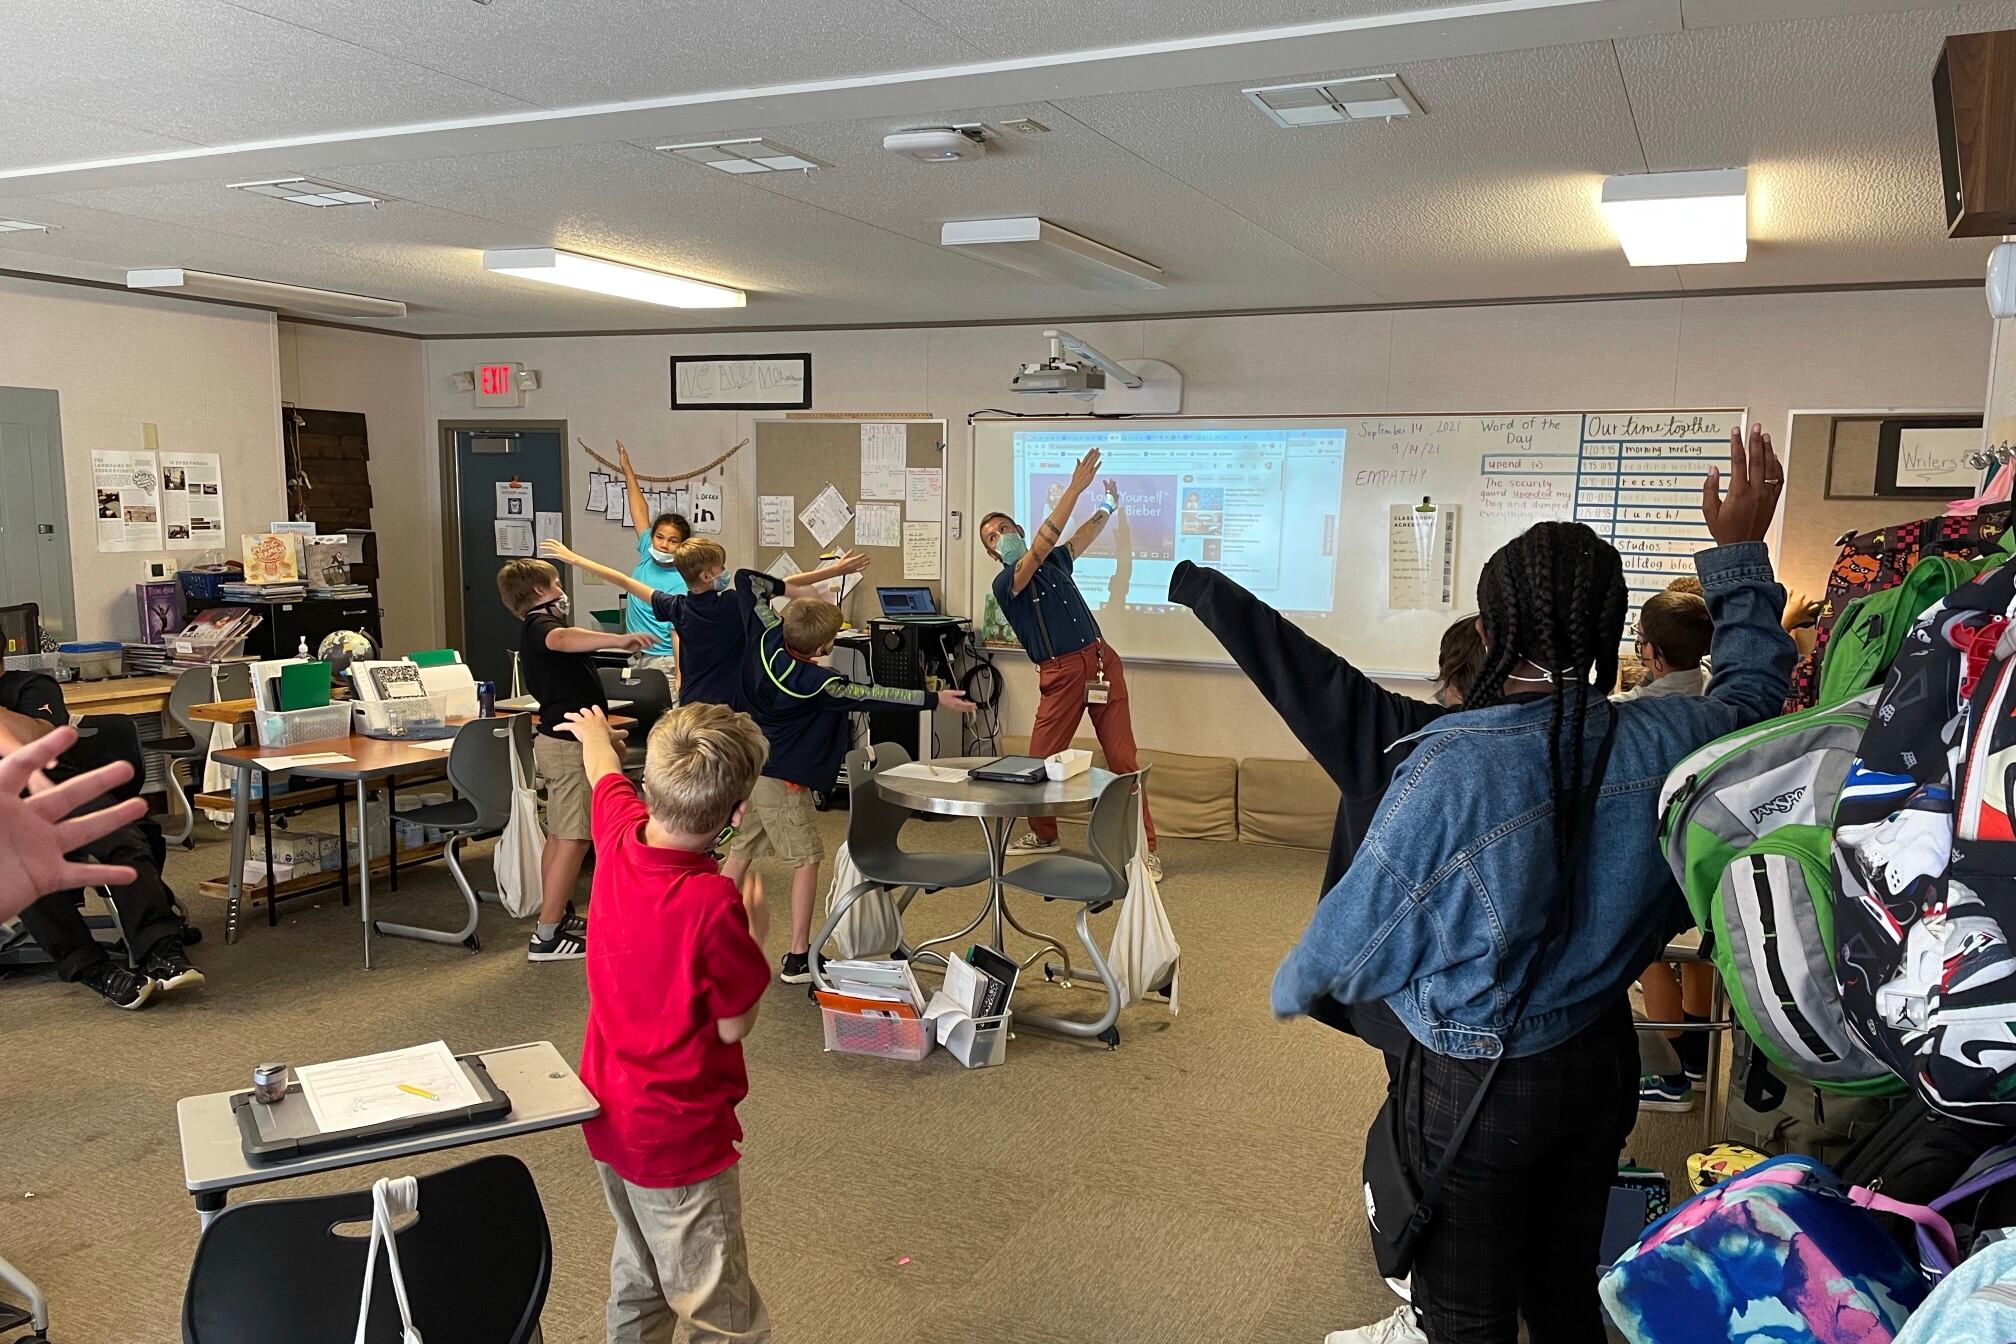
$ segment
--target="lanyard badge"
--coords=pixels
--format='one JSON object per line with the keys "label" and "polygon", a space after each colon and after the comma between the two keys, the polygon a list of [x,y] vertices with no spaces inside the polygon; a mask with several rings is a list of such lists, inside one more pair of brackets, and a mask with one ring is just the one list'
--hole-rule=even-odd
{"label": "lanyard badge", "polygon": [[1085,700],[1088,705],[1104,705],[1110,702],[1111,687],[1104,675],[1103,651],[1097,657],[1095,678],[1085,683]]}

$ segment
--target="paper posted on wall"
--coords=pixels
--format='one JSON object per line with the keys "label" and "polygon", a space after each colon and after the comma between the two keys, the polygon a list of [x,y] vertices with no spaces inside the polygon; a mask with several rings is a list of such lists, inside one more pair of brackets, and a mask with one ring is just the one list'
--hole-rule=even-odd
{"label": "paper posted on wall", "polygon": [[514,481],[495,484],[495,517],[499,519],[529,519],[534,512],[533,489],[531,485]]}
{"label": "paper posted on wall", "polygon": [[212,550],[223,547],[221,458],[217,453],[161,453],[161,516],[167,547],[174,550]]}
{"label": "paper posted on wall", "polygon": [[702,481],[691,488],[689,521],[695,534],[719,534],[723,531],[724,499],[722,484],[716,482]]}
{"label": "paper posted on wall", "polygon": [[91,459],[96,507],[96,542],[100,552],[151,551],[163,549],[159,462],[155,452],[93,449]]}
{"label": "paper posted on wall", "polygon": [[766,573],[781,581],[802,571],[794,557],[789,552],[780,552],[765,569]]}
{"label": "paper posted on wall", "polygon": [[905,522],[903,528],[904,579],[937,579],[942,577],[942,525],[935,522]]}
{"label": "paper posted on wall", "polygon": [[793,517],[795,510],[795,497],[788,495],[765,495],[759,497],[759,545],[767,547],[788,547],[795,544],[795,525]]}
{"label": "paper posted on wall", "polygon": [[819,546],[826,547],[852,520],[852,511],[844,498],[836,488],[829,484],[797,515]]}
{"label": "paper posted on wall", "polygon": [[907,450],[907,425],[900,423],[863,423],[860,428],[861,444],[861,499],[901,500],[905,497]]}
{"label": "paper posted on wall", "polygon": [[1460,506],[1451,504],[1438,505],[1425,501],[1418,505],[1396,504],[1389,507],[1388,565],[1389,569],[1388,606],[1395,610],[1424,610],[1447,611],[1453,609],[1456,587],[1456,559]]}
{"label": "paper posted on wall", "polygon": [[908,521],[929,521],[942,522],[944,514],[944,473],[941,467],[906,468],[905,495],[905,516]]}
{"label": "paper posted on wall", "polygon": [[563,521],[561,513],[541,511],[534,514],[534,527],[535,541],[542,543],[547,540],[563,541]]}
{"label": "paper posted on wall", "polygon": [[536,553],[534,526],[529,519],[500,519],[493,520],[495,546],[497,555],[507,557],[530,557]]}
{"label": "paper posted on wall", "polygon": [[902,506],[894,503],[873,503],[864,501],[859,506],[855,519],[855,544],[862,547],[896,547],[902,545]]}
{"label": "paper posted on wall", "polygon": [[604,473],[591,471],[588,478],[588,488],[584,507],[586,512],[605,513],[607,506],[607,498],[612,479]]}

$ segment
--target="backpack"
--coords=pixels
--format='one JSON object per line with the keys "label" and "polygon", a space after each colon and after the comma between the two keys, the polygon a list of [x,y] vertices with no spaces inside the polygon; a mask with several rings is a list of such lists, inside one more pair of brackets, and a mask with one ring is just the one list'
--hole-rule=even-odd
{"label": "backpack", "polygon": [[1935,1287],[1896,1337],[1895,1344],[1979,1344],[2016,1339],[2016,1241],[2001,1240],[1978,1251]]}
{"label": "backpack", "polygon": [[1602,1277],[1598,1289],[1611,1321],[1630,1344],[1689,1344],[1753,1338],[1839,1340],[1878,1344],[1893,1340],[1928,1291],[1918,1267],[1883,1230],[1869,1210],[1900,1213],[1930,1227],[1950,1250],[1950,1234],[1936,1214],[1846,1183],[1813,1160],[1795,1155],[1754,1166],[1696,1195],[1651,1225]]}
{"label": "backpack", "polygon": [[2016,1125],[2016,958],[2004,930],[2016,923],[2016,831],[2011,824],[2016,766],[2016,671],[2016,636],[2004,637],[2016,591],[2016,566],[2004,565],[1957,589],[1917,620],[1891,670],[1836,809],[1833,884],[1835,973],[1849,1021],[1860,1038],[1913,1085],[1934,1110],[1984,1123]]}
{"label": "backpack", "polygon": [[[1833,704],[1881,684],[1916,619],[1934,603],[2009,557],[1999,546],[1981,559],[1961,559],[1944,555],[1923,556],[1898,585],[1856,597],[1842,612],[1833,628],[1827,656],[1820,668],[1817,704]],[[2016,531],[2003,533],[2004,543],[2016,539]]]}
{"label": "backpack", "polygon": [[[1888,1123],[1897,1109],[1911,1098],[1908,1089],[1888,1095],[1856,1095],[1824,1091],[1774,1068],[1743,1031],[1732,1031],[1730,1079],[1721,1132],[1728,1139],[1771,1156],[1802,1154],[1837,1170],[1859,1143]],[[1946,1187],[1937,1186],[1925,1192],[1928,1198]]]}
{"label": "backpack", "polygon": [[1863,1137],[1834,1166],[1844,1181],[1874,1189],[1907,1202],[1928,1203],[1957,1185],[1979,1157],[2011,1138],[2009,1130],[1960,1121],[1928,1108],[1915,1094],[1901,1098],[1898,1107],[1883,1124]]}
{"label": "backpack", "polygon": [[1843,1018],[1833,975],[1834,926],[1830,916],[1829,829],[1833,808],[1877,697],[1873,690],[1847,702],[1775,719],[1714,741],[1688,756],[1669,774],[1661,794],[1662,845],[1745,1034],[1779,1071],[1833,1092],[1885,1094],[1903,1091],[1889,1067],[1855,1038]]}
{"label": "backpack", "polygon": [[1861,533],[1846,533],[1837,541],[1841,549],[1829,573],[1816,626],[1814,648],[1796,663],[1784,711],[1799,712],[1820,703],[1820,678],[1831,637],[1848,605],[1864,595],[1899,585],[1924,554],[1942,554],[1964,559],[1983,556],[2001,546],[2010,527],[2012,506],[2007,504],[1987,507],[1975,514],[1922,519]]}

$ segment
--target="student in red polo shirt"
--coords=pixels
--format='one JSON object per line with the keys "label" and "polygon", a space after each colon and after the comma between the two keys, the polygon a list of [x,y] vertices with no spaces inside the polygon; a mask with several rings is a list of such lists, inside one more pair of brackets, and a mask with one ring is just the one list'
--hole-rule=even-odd
{"label": "student in red polo shirt", "polygon": [[608,1344],[652,1344],[669,1339],[681,1316],[695,1344],[770,1340],[767,1311],[750,1277],[739,1194],[736,1106],[749,1090],[742,1050],[770,976],[762,944],[769,923],[760,883],[752,877],[741,891],[720,873],[713,851],[740,816],[768,753],[764,736],[748,716],[717,704],[698,702],[664,715],[650,733],[642,792],[624,775],[607,720],[599,707],[568,715],[567,727],[580,742],[592,795],[591,830],[597,856],[592,892],[597,932],[588,949],[586,975],[590,1000],[579,1074],[602,1108],[583,1129],[616,1224],[606,1318]]}

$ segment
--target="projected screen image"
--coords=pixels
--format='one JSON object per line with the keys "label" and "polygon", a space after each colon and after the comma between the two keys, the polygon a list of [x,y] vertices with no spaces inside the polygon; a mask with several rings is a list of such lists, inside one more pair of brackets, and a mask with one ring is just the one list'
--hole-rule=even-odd
{"label": "projected screen image", "polygon": [[1343,426],[1309,428],[1016,430],[1013,436],[1013,514],[1031,532],[1062,495],[1078,459],[1095,446],[1102,454],[1100,481],[1080,499],[1065,535],[1089,518],[1110,479],[1117,486],[1122,509],[1075,565],[1079,587],[1096,611],[1167,612],[1170,574],[1185,559],[1218,569],[1283,612],[1320,616],[1333,611],[1345,435]]}

